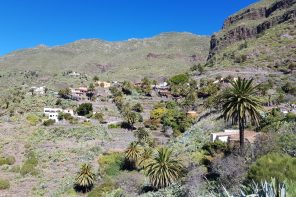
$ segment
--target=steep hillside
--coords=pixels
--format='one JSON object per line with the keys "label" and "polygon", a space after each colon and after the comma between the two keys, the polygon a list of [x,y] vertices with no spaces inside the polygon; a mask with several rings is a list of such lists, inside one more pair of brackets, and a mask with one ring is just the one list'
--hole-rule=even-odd
{"label": "steep hillside", "polygon": [[213,57],[214,55],[230,45],[239,41],[257,37],[264,33],[265,31],[274,27],[280,24],[285,23],[294,22],[296,14],[296,0],[263,0],[246,8],[231,16],[226,19],[223,26],[222,31],[213,35],[211,39],[211,43],[210,50],[209,59]]}
{"label": "steep hillside", "polygon": [[[109,42],[97,39],[90,39],[80,40],[63,46],[49,47],[41,45],[34,48],[15,51],[0,58],[0,69],[13,74],[14,75],[26,71],[37,71],[41,75],[57,75],[67,71],[74,71],[86,74],[92,76],[97,74],[104,78],[112,80],[116,80],[141,78],[143,75],[153,77],[166,76],[187,70],[192,64],[202,62],[206,60],[207,55],[209,48],[209,42],[210,38],[205,36],[200,36],[189,33],[163,33],[152,38],[142,39],[131,39],[127,41],[119,42]],[[5,75],[5,72],[0,74]]]}

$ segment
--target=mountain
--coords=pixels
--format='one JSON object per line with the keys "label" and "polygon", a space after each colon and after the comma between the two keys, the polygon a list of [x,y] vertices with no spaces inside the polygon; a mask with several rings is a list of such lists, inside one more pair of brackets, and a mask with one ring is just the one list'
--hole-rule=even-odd
{"label": "mountain", "polygon": [[102,78],[111,80],[134,79],[138,79],[146,76],[156,78],[160,76],[169,76],[173,74],[186,71],[193,64],[203,62],[207,59],[210,37],[204,36],[200,36],[189,33],[163,33],[155,37],[144,39],[130,39],[126,41],[118,42],[109,42],[97,39],[85,39],[81,40],[61,46],[49,47],[42,45],[33,48],[15,51],[4,56],[0,57],[0,69],[15,74],[22,72],[35,71],[42,75],[57,75],[69,71],[73,71],[83,73],[91,76],[98,75]]}
{"label": "mountain", "polygon": [[296,14],[296,0],[264,0],[250,6],[227,18],[224,23],[222,30],[211,37],[210,48],[207,65],[219,67],[237,67],[239,68],[255,66],[264,69],[270,69],[273,71],[279,71],[286,74],[295,70],[296,60],[296,30],[295,26]]}

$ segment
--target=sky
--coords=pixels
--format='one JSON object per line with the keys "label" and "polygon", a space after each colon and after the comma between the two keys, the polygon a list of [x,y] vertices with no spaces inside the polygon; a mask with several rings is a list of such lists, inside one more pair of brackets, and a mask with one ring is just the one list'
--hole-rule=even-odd
{"label": "sky", "polygon": [[0,0],[0,55],[8,53],[14,50],[33,47],[42,44],[50,46],[61,45],[81,39],[96,38],[111,41],[119,41],[126,40],[130,38],[145,38],[154,36],[162,32],[189,32],[201,35],[210,35],[220,30],[224,21],[227,17],[250,4],[257,0],[156,0]]}

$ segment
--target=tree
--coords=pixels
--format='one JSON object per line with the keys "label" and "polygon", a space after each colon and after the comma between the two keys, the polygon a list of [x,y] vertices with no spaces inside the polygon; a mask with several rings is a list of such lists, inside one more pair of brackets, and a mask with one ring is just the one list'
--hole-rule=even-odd
{"label": "tree", "polygon": [[60,89],[58,93],[58,94],[61,98],[68,99],[71,93],[71,92],[70,88],[63,88],[65,89]]}
{"label": "tree", "polygon": [[231,82],[231,87],[226,89],[222,94],[217,97],[216,104],[222,108],[220,108],[223,114],[224,119],[227,121],[231,120],[234,124],[238,123],[239,128],[240,144],[240,150],[242,155],[244,149],[244,131],[247,120],[249,120],[253,123],[258,125],[261,117],[259,112],[262,108],[260,99],[255,95],[258,87],[253,85],[253,79],[248,80],[244,78],[245,79],[238,78],[238,80]]}
{"label": "tree", "polygon": [[82,105],[81,103],[77,109],[77,114],[81,116],[84,116],[89,114],[93,109],[92,104],[90,103],[82,103]]}
{"label": "tree", "polygon": [[132,130],[134,128],[134,124],[139,120],[139,116],[138,113],[127,110],[125,110],[125,112],[123,114],[125,120],[129,127],[128,128]]}
{"label": "tree", "polygon": [[151,161],[153,157],[153,149],[149,147],[148,147],[144,149],[139,160],[139,166],[143,168],[145,168]]}
{"label": "tree", "polygon": [[98,76],[94,76],[93,79],[93,81],[99,81],[99,77]]}
{"label": "tree", "polygon": [[199,63],[197,70],[199,71],[200,75],[204,73],[204,66],[203,66],[200,64]]}
{"label": "tree", "polygon": [[134,136],[137,138],[138,142],[142,144],[148,142],[150,137],[150,134],[145,128],[141,127],[139,128],[134,132]]}
{"label": "tree", "polygon": [[136,103],[132,108],[132,110],[136,111],[137,112],[143,112],[143,107],[140,103]]}
{"label": "tree", "polygon": [[82,165],[80,169],[80,173],[79,171],[78,175],[75,180],[75,189],[78,191],[87,192],[91,190],[94,184],[95,180],[95,175],[91,170],[91,166],[88,164],[82,164]]}
{"label": "tree", "polygon": [[127,95],[131,95],[132,94],[133,84],[129,81],[124,81],[122,87],[122,92]]}
{"label": "tree", "polygon": [[275,178],[276,180],[281,182],[287,180],[296,181],[296,158],[290,156],[285,154],[274,153],[270,153],[266,155],[265,155],[260,158],[251,166],[249,170],[248,175],[249,178],[259,182],[265,180],[271,180],[271,178]]}
{"label": "tree", "polygon": [[89,83],[91,84],[89,85],[87,95],[89,97],[90,101],[94,95],[95,89],[95,87],[93,83]]}
{"label": "tree", "polygon": [[126,163],[127,161],[128,165],[127,167],[129,167],[131,169],[135,169],[136,167],[136,165],[142,153],[142,149],[140,145],[139,146],[138,142],[131,142],[129,146],[125,152]]}
{"label": "tree", "polygon": [[180,162],[172,157],[172,151],[167,148],[159,148],[158,153],[145,168],[146,173],[149,178],[151,185],[157,189],[166,187],[170,185],[175,182],[184,175],[184,168]]}

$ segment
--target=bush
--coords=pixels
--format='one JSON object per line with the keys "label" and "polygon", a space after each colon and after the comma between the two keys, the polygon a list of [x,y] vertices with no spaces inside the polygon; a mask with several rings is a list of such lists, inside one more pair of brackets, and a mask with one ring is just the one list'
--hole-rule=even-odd
{"label": "bush", "polygon": [[243,181],[245,178],[247,172],[248,166],[245,161],[244,157],[236,156],[232,154],[228,156],[221,158],[218,157],[211,162],[211,173],[217,176],[216,180],[228,189],[240,189],[234,187],[239,187],[239,186]]}
{"label": "bush", "polygon": [[107,193],[111,192],[111,191],[116,189],[117,187],[113,181],[109,179],[108,179],[104,181],[101,185],[94,188],[87,196],[88,197],[101,197],[106,196]]}
{"label": "bush", "polygon": [[203,150],[207,151],[208,154],[212,156],[215,156],[217,154],[227,152],[229,151],[228,145],[225,143],[221,141],[217,140],[213,142],[208,142],[204,144],[203,149]]}
{"label": "bush", "polygon": [[100,123],[103,123],[104,121],[104,114],[102,113],[95,113],[93,116],[93,118],[97,119]]}
{"label": "bush", "polygon": [[9,189],[10,188],[10,184],[8,180],[0,179],[0,190]]}
{"label": "bush", "polygon": [[49,120],[45,120],[43,123],[44,126],[49,126],[54,124],[55,122],[55,120],[51,119],[47,119]]}
{"label": "bush", "polygon": [[77,114],[81,116],[86,116],[84,115],[90,114],[90,113],[93,109],[92,104],[90,103],[82,103],[82,105],[81,103],[77,109]]}
{"label": "bush", "polygon": [[296,158],[294,158],[288,155],[275,153],[271,153],[262,157],[255,162],[251,167],[248,173],[248,177],[255,180],[255,181],[259,182],[263,180],[271,180],[271,178],[276,178],[277,180],[282,182],[286,180],[296,181]]}
{"label": "bush", "polygon": [[11,156],[7,156],[9,157],[0,157],[0,167],[2,165],[6,165],[4,164],[9,165],[13,165],[15,162],[15,157]]}
{"label": "bush", "polygon": [[280,149],[280,150],[289,155],[295,157],[296,155],[296,135],[293,133],[281,133],[277,141],[277,144]]}
{"label": "bush", "polygon": [[38,165],[38,161],[36,156],[34,152],[30,152],[27,156],[27,160],[24,163],[20,170],[21,175],[32,174],[30,175],[35,175],[37,174],[37,170],[34,168]]}
{"label": "bush", "polygon": [[100,168],[100,174],[104,176],[105,175],[111,176],[115,176],[119,174],[121,169],[124,162],[124,155],[121,153],[110,153],[112,154],[103,155],[99,157],[98,161]]}
{"label": "bush", "polygon": [[108,126],[108,130],[109,129],[121,128],[121,124],[109,124]]}
{"label": "bush", "polygon": [[38,116],[33,114],[29,114],[26,118],[26,119],[30,125],[34,126],[38,124],[37,123],[41,120],[40,119]]}
{"label": "bush", "polygon": [[135,104],[132,108],[132,110],[136,111],[137,112],[143,112],[143,106],[139,103]]}
{"label": "bush", "polygon": [[186,83],[189,82],[189,78],[188,74],[178,74],[180,75],[176,75],[170,78],[169,82],[172,84],[177,85],[181,85]]}

